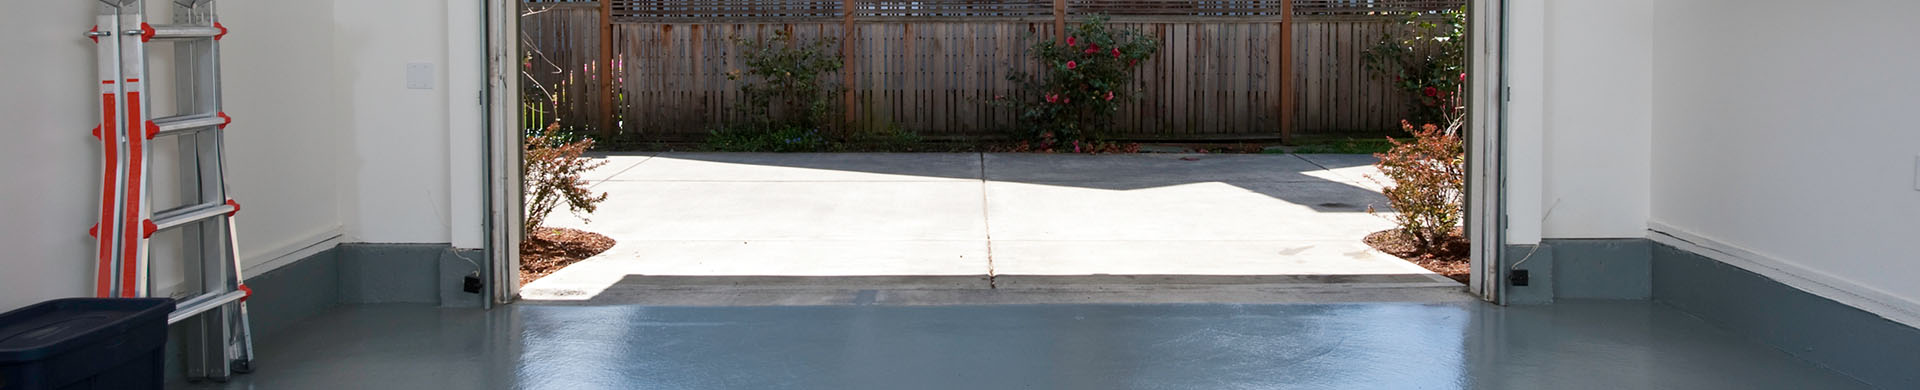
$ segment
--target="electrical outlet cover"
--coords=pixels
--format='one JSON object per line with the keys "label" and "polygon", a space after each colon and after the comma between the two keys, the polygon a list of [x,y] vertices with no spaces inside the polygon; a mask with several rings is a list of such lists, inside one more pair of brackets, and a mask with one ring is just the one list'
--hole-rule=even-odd
{"label": "electrical outlet cover", "polygon": [[430,63],[408,63],[406,69],[406,85],[408,89],[418,89],[429,90],[434,88],[434,66]]}

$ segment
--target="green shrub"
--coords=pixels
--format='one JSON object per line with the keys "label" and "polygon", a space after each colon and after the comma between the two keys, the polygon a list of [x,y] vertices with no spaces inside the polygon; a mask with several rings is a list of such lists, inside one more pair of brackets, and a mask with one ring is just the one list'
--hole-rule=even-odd
{"label": "green shrub", "polygon": [[563,203],[578,216],[584,217],[597,209],[597,205],[608,197],[605,193],[595,196],[588,187],[588,182],[581,177],[583,173],[606,163],[581,156],[594,144],[593,140],[574,136],[561,131],[558,122],[538,131],[528,132],[524,140],[524,154],[522,162],[525,197],[523,231],[529,238],[548,216]]}
{"label": "green shrub", "polygon": [[1092,16],[1069,28],[1064,41],[1044,40],[1030,47],[1030,53],[1039,63],[1041,70],[1036,74],[1015,73],[1008,78],[1022,85],[1022,95],[1000,103],[1019,109],[1021,123],[1015,134],[1016,138],[1038,142],[1035,149],[1048,150],[1058,147],[1097,143],[1103,130],[1109,127],[1122,103],[1134,98],[1138,91],[1134,84],[1135,70],[1140,62],[1151,58],[1160,46],[1152,36],[1138,30],[1112,27],[1104,16]]}
{"label": "green shrub", "polygon": [[1462,121],[1457,117],[1445,128],[1430,124],[1416,128],[1408,122],[1402,121],[1402,128],[1415,137],[1407,143],[1389,138],[1394,147],[1387,152],[1374,155],[1380,159],[1376,166],[1392,183],[1382,192],[1396,212],[1395,221],[1401,233],[1409,237],[1422,253],[1435,253],[1443,248],[1448,238],[1462,224],[1465,177],[1464,151],[1459,132]]}
{"label": "green shrub", "polygon": [[745,101],[737,107],[747,122],[729,125],[742,131],[754,128],[765,131],[783,131],[793,128],[818,129],[824,125],[832,106],[832,95],[841,90],[824,76],[837,72],[843,65],[843,59],[831,50],[835,45],[830,37],[800,43],[790,32],[780,30],[769,40],[753,40],[735,37],[735,42],[744,49],[740,54],[745,70],[733,70],[727,73],[729,80],[742,81],[740,88]]}

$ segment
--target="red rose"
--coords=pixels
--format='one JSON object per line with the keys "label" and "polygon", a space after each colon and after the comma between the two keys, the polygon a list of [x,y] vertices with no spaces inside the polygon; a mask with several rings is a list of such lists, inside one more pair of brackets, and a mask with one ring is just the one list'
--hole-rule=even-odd
{"label": "red rose", "polygon": [[1074,61],[1069,60],[1066,65],[1068,69],[1076,69],[1078,64]]}
{"label": "red rose", "polygon": [[1066,41],[1069,47],[1072,47],[1076,45],[1076,37],[1071,37],[1071,36],[1066,39]]}
{"label": "red rose", "polygon": [[1435,87],[1428,86],[1423,89],[1423,95],[1430,97],[1435,97],[1439,94],[1439,90]]}
{"label": "red rose", "polygon": [[1138,61],[1138,59],[1134,59],[1129,61],[1129,66],[1133,66],[1137,65]]}
{"label": "red rose", "polygon": [[1045,96],[1045,100],[1049,103],[1057,103],[1059,99],[1059,95],[1052,93],[1050,93]]}
{"label": "red rose", "polygon": [[1464,83],[1466,81],[1467,77],[1467,73],[1461,73],[1460,76],[1460,82]]}
{"label": "red rose", "polygon": [[1105,94],[1104,99],[1107,100],[1113,100],[1114,96],[1112,91],[1107,91]]}
{"label": "red rose", "polygon": [[1112,49],[1111,53],[1114,58],[1120,58],[1122,54],[1121,53],[1117,48],[1113,49]]}

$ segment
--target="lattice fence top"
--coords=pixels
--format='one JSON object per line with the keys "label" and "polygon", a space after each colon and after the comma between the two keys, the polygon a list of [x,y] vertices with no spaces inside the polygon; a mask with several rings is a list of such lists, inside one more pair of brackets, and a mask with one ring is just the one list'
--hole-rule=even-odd
{"label": "lattice fence top", "polygon": [[1296,15],[1366,15],[1386,13],[1431,12],[1460,8],[1466,4],[1466,0],[1293,0]]}
{"label": "lattice fence top", "polygon": [[[844,18],[845,0],[610,0],[615,21],[633,23],[759,21],[828,21]],[[1052,18],[1052,0],[854,0],[855,17],[862,19],[893,19],[953,21],[957,19]],[[1067,0],[1067,12],[1072,15],[1101,14],[1119,17],[1278,17],[1284,0]],[[1295,15],[1318,15],[1331,16],[1434,11],[1461,7],[1466,0],[1293,0]],[[594,1],[567,0],[522,0],[529,5],[598,4]]]}

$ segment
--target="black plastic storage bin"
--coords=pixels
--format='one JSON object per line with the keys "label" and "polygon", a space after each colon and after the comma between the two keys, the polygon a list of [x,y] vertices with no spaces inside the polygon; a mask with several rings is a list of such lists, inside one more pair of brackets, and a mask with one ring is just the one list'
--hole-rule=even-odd
{"label": "black plastic storage bin", "polygon": [[164,347],[166,340],[168,314],[175,308],[173,300],[163,298],[133,299],[71,298],[44,302],[0,315],[0,390],[137,389],[160,389],[163,385]]}

